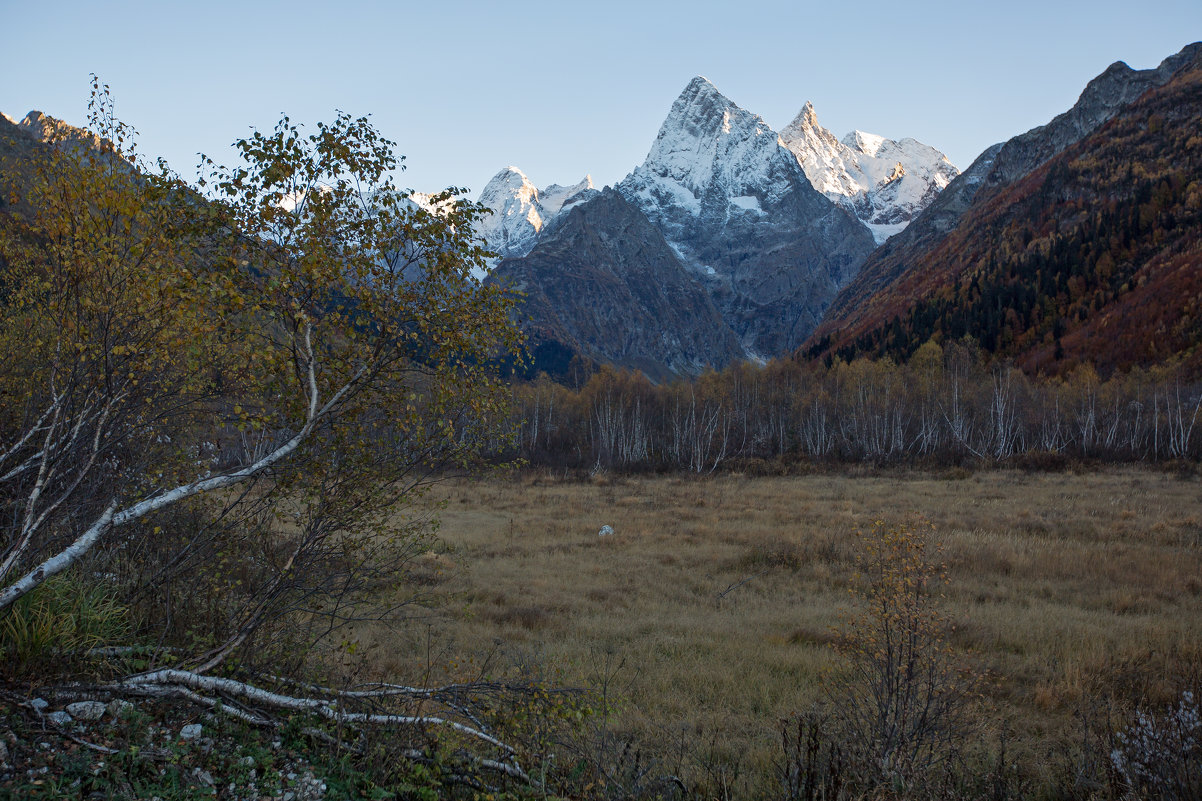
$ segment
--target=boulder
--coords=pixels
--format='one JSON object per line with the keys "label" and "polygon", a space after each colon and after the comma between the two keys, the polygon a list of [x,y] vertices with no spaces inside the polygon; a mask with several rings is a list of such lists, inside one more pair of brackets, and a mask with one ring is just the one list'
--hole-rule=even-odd
{"label": "boulder", "polygon": [[104,715],[106,711],[106,704],[100,701],[90,700],[77,702],[70,704],[66,707],[67,712],[75,719],[81,721],[93,721],[101,719]]}

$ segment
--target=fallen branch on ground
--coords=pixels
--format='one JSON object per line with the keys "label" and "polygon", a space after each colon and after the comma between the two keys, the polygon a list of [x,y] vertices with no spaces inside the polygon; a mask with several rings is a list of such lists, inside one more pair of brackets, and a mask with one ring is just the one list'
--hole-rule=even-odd
{"label": "fallen branch on ground", "polygon": [[486,731],[476,718],[471,718],[476,725],[470,725],[439,715],[409,715],[347,710],[344,702],[402,696],[435,700],[438,696],[459,695],[471,690],[486,691],[498,689],[486,684],[450,685],[438,688],[418,688],[399,685],[374,685],[369,689],[343,692],[314,685],[302,685],[309,691],[324,698],[282,694],[234,679],[209,676],[181,669],[162,669],[127,678],[109,685],[73,685],[57,688],[55,695],[94,697],[98,693],[147,697],[176,697],[255,726],[277,728],[283,724],[269,715],[268,710],[310,713],[336,724],[381,727],[445,728],[499,750],[501,760],[469,754],[468,761],[480,767],[529,784],[534,782],[516,761],[514,748]]}

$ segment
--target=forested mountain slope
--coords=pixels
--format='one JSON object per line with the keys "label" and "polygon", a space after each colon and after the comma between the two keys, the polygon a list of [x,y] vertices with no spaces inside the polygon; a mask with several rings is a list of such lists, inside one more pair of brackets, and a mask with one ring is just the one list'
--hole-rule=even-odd
{"label": "forested mountain slope", "polygon": [[899,266],[896,274],[869,296],[859,281],[840,297],[836,310],[804,350],[810,356],[868,354],[906,358],[928,339],[976,338],[989,353],[1016,358],[1028,370],[1057,371],[1075,362],[1090,361],[1105,370],[1157,363],[1178,354],[1197,364],[1197,344],[1202,334],[1198,305],[1202,298],[1202,74],[1202,46],[1191,45],[1173,63],[1178,67],[1170,81],[1147,91],[1097,130],[1023,176],[978,193],[946,235],[923,250],[909,250],[900,262],[887,244],[869,262],[878,273],[889,262]]}

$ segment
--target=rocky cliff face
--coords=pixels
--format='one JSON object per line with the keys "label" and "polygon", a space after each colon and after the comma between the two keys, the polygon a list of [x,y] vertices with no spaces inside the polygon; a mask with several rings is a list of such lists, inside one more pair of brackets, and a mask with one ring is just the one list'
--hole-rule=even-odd
{"label": "rocky cliff face", "polygon": [[905,228],[958,174],[958,170],[936,149],[910,138],[895,141],[857,130],[840,140],[819,124],[813,107],[808,101],[791,124],[781,131],[781,141],[797,158],[811,183],[829,198],[849,210],[869,228],[878,244]]}
{"label": "rocky cliff face", "polygon": [[907,271],[941,243],[970,209],[984,205],[995,194],[1095,131],[1150,88],[1161,86],[1183,68],[1202,57],[1202,43],[1193,43],[1152,69],[1137,71],[1118,61],[1089,83],[1073,107],[1046,124],[985,150],[963,173],[956,177],[906,229],[886,242],[871,255],[855,279],[837,295],[817,336],[825,336],[847,327],[860,327],[873,314],[869,301],[871,296],[903,278]]}
{"label": "rocky cliff face", "polygon": [[[613,196],[600,205],[590,181],[539,191],[517,167],[503,169],[486,187],[479,200],[492,211],[479,224],[485,243],[507,260],[501,277],[520,280],[529,292],[530,326],[594,358],[639,365],[656,375],[667,369],[695,372],[705,366],[721,366],[736,358],[771,358],[796,349],[817,325],[834,297],[854,276],[877,242],[904,227],[957,173],[941,153],[909,138],[896,142],[859,131],[840,141],[819,125],[809,103],[782,138],[760,118],[724,97],[708,79],[693,79],[672,106],[644,162],[615,187],[630,207],[618,214]],[[702,337],[691,321],[655,305],[643,292],[619,292],[603,281],[575,281],[551,265],[552,254],[579,274],[636,276],[639,288],[664,283],[705,321],[710,334]],[[617,235],[610,225],[621,225],[623,237],[654,235],[655,241],[626,242],[621,250],[596,245]],[[567,227],[568,210],[582,210],[592,239],[587,239],[580,217]],[[594,260],[585,264],[573,245]],[[634,303],[627,313],[617,312],[622,303]],[[636,266],[635,259],[653,256],[653,261]],[[554,284],[565,282],[573,288],[567,293]],[[634,226],[632,214],[649,224]],[[635,324],[651,330],[628,331]],[[673,258],[660,251],[665,242]]]}
{"label": "rocky cliff face", "polygon": [[779,356],[797,346],[816,325],[836,291],[853,277],[874,243],[871,235],[854,217],[813,188],[794,155],[781,145],[779,136],[761,118],[735,105],[703,77],[692,81],[674,103],[644,163],[618,184],[617,190],[648,217],[711,296],[727,325],[737,334],[744,354],[753,357]]}
{"label": "rocky cliff face", "polygon": [[501,260],[488,280],[510,286],[526,294],[519,313],[534,345],[554,343],[595,360],[640,369],[655,379],[700,372],[705,366],[724,365],[743,356],[738,341],[691,270],[684,265],[659,230],[639,210],[610,188],[560,214],[526,256]]}
{"label": "rocky cliff face", "polygon": [[[45,155],[50,147],[66,147],[101,148],[103,141],[87,130],[76,127],[36,110],[28,113],[18,122],[6,113],[0,113],[0,219],[0,225],[12,224],[12,214],[27,215],[33,211],[28,194],[29,187],[34,185],[33,174],[37,160]],[[123,170],[134,169],[124,161],[111,160],[116,167]]]}
{"label": "rocky cliff face", "polygon": [[46,142],[52,138],[68,136],[72,138],[79,138],[86,135],[84,131],[47,115],[40,111],[31,110],[18,122],[6,114],[2,115],[8,122],[16,126],[20,131],[39,141]]}

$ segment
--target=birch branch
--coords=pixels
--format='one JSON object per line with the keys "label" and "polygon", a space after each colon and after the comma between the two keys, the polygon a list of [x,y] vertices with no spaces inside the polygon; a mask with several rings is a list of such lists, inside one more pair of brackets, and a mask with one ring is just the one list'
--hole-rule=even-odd
{"label": "birch branch", "polygon": [[107,530],[133,522],[157,510],[196,495],[234,485],[258,474],[291,455],[309,435],[319,421],[334,410],[358,385],[368,371],[364,365],[325,404],[318,408],[314,397],[309,404],[310,413],[304,425],[295,435],[277,449],[244,468],[220,475],[198,480],[144,500],[116,513],[118,502],[114,500],[97,521],[91,526],[68,548],[50,557],[0,592],[0,611],[4,610],[19,598],[39,585],[48,578],[67,568],[90,550]]}
{"label": "birch branch", "polygon": [[6,609],[18,599],[54,575],[66,569],[86,553],[112,525],[117,502],[113,500],[96,521],[68,547],[48,559],[13,583],[0,591],[0,610]]}
{"label": "birch branch", "polygon": [[311,712],[332,722],[385,726],[421,726],[428,725],[445,727],[493,746],[510,756],[515,752],[513,748],[483,731],[443,717],[423,715],[407,715],[349,712],[338,709],[333,702],[321,699],[290,696],[266,690],[247,683],[231,679],[201,675],[194,672],[176,669],[165,669],[131,677],[117,686],[134,691],[145,688],[178,686],[198,691],[223,693],[272,708],[293,711]]}

